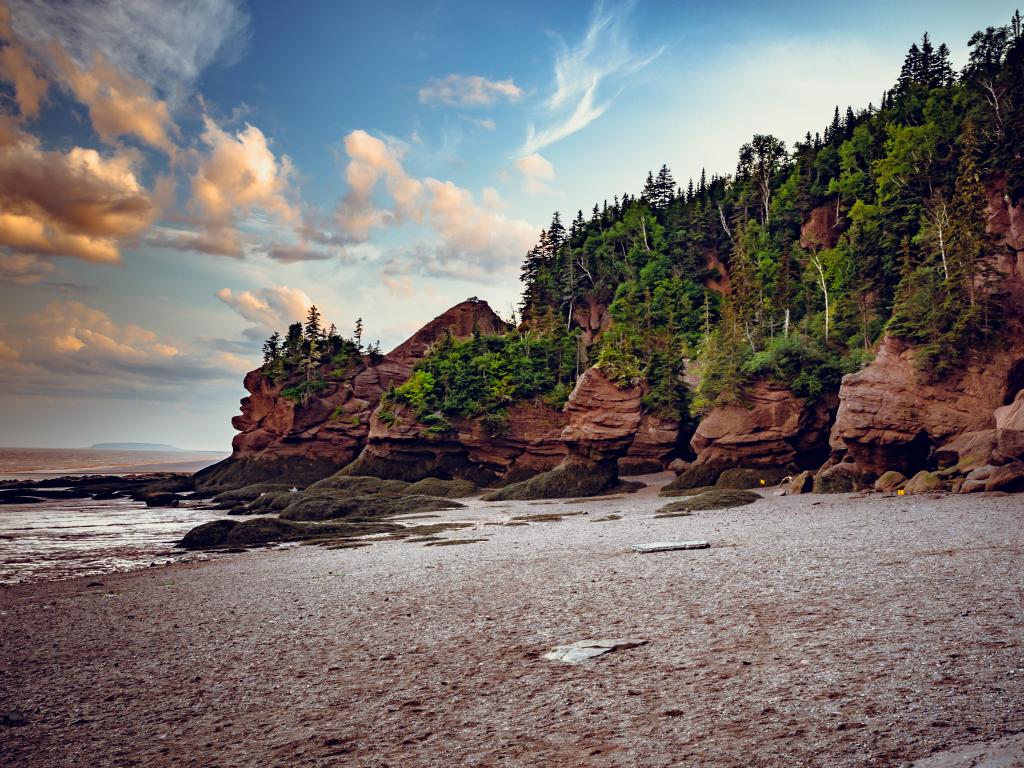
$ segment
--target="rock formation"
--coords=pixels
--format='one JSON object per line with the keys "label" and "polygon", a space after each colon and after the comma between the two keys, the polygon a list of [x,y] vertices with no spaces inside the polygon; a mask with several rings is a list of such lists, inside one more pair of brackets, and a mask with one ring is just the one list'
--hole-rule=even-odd
{"label": "rock formation", "polygon": [[891,469],[910,475],[935,463],[955,464],[970,456],[975,465],[999,458],[999,431],[1008,450],[1003,459],[1014,457],[1019,408],[1013,399],[1024,386],[1024,328],[1021,309],[1024,292],[1022,272],[1024,237],[1024,210],[1009,205],[998,184],[990,188],[988,230],[1005,247],[989,264],[1000,276],[992,299],[1005,310],[997,338],[986,348],[976,350],[960,371],[937,380],[923,376],[914,364],[916,349],[888,335],[882,340],[874,360],[862,370],[843,378],[839,395],[840,404],[830,441],[833,450],[832,465],[843,464],[846,470],[862,478],[871,478]]}
{"label": "rock formation", "polygon": [[632,443],[642,418],[642,389],[638,386],[618,387],[598,369],[593,367],[586,370],[577,383],[564,409],[568,422],[559,436],[567,451],[565,458],[554,468],[522,482],[509,485],[484,497],[490,500],[569,497],[594,495],[613,487],[618,481],[618,461]]}
{"label": "rock formation", "polygon": [[297,381],[296,376],[274,383],[257,368],[246,375],[244,384],[250,395],[241,400],[241,413],[231,421],[240,432],[232,442],[232,456],[196,475],[196,488],[205,493],[277,478],[302,486],[337,471],[357,457],[365,444],[371,428],[371,416],[386,388],[403,383],[411,374],[413,364],[447,331],[457,338],[467,338],[477,329],[484,334],[503,333],[508,327],[484,301],[473,298],[458,304],[437,317],[392,351],[375,361],[367,357],[350,369],[338,371],[327,362],[320,371],[325,387],[302,400],[285,396],[283,392]]}
{"label": "rock formation", "polygon": [[802,469],[816,468],[828,456],[827,442],[831,418],[835,408],[835,397],[823,397],[814,403],[806,403],[780,384],[762,380],[756,382],[746,391],[744,403],[715,408],[700,422],[691,441],[691,446],[697,455],[696,464],[719,465],[723,467],[784,467],[792,465]]}

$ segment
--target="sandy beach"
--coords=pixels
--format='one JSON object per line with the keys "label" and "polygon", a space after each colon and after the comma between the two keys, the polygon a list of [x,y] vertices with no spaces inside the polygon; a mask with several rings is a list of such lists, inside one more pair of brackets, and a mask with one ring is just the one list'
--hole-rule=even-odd
{"label": "sandy beach", "polygon": [[[487,539],[460,547],[393,541],[342,551],[302,545],[234,554],[131,573],[0,588],[0,710],[22,712],[25,724],[0,728],[0,764],[15,766],[240,766],[866,766],[1019,765],[1024,724],[1024,503],[1021,496],[859,497],[809,495],[766,499],[750,506],[654,520],[659,500],[654,485],[637,494],[582,502],[469,503],[469,508],[440,514],[446,519],[473,521],[474,527],[444,534],[449,539]],[[541,658],[554,646],[588,638],[624,636],[650,641],[573,667]],[[710,549],[642,555],[629,551],[632,543],[706,538]],[[572,513],[560,521],[504,526],[513,514]],[[1007,758],[986,764],[978,754]]]}

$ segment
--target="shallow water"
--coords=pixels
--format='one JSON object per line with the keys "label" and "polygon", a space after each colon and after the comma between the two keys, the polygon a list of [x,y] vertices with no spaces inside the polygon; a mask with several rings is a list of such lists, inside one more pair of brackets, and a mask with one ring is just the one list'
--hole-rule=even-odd
{"label": "shallow water", "polygon": [[135,569],[182,559],[187,554],[173,545],[191,528],[219,516],[217,512],[186,505],[176,508],[147,508],[144,503],[123,499],[97,501],[89,499],[51,500],[34,504],[0,506],[0,584],[57,579]]}

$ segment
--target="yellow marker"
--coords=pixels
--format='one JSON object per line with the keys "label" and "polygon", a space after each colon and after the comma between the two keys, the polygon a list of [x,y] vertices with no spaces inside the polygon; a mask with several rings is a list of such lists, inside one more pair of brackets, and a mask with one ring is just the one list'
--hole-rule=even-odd
{"label": "yellow marker", "polygon": [[905,495],[905,490],[903,489],[898,489],[897,491],[897,495],[901,496]]}
{"label": "yellow marker", "polygon": [[764,479],[760,479],[760,485],[762,486],[766,485],[766,481]]}

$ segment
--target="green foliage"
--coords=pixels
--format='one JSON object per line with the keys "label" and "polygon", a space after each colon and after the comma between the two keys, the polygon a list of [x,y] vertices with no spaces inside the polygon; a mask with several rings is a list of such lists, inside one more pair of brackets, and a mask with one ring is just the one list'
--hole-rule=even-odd
{"label": "green foliage", "polygon": [[[580,211],[566,224],[557,212],[523,262],[521,323],[516,333],[461,341],[446,338],[417,366],[414,378],[388,396],[440,430],[450,417],[484,418],[486,430],[499,435],[509,405],[535,398],[558,408],[565,403],[581,370],[593,363],[620,385],[643,384],[645,411],[680,420],[722,404],[743,402],[745,389],[756,379],[776,380],[808,400],[836,392],[842,374],[859,369],[886,331],[916,345],[921,369],[936,376],[960,364],[975,346],[989,339],[997,317],[989,296],[994,276],[988,271],[994,249],[985,232],[986,185],[1004,177],[1012,202],[1024,198],[1024,40],[1018,16],[1007,27],[990,28],[970,38],[970,62],[961,75],[953,74],[946,45],[935,45],[926,35],[908,51],[898,82],[875,104],[860,110],[836,108],[829,124],[789,146],[771,135],[757,134],[740,149],[735,177],[710,176],[677,188],[668,167],[648,174],[641,195],[622,194],[594,205],[589,217]],[[279,347],[286,361],[304,352],[291,331]],[[696,392],[683,383],[686,367],[699,376]]]}
{"label": "green foliage", "polygon": [[539,397],[558,398],[570,382],[574,382],[578,371],[578,333],[535,336],[528,331],[523,333],[514,332],[500,336],[478,336],[462,341],[447,336],[438,343],[430,355],[417,364],[411,379],[386,396],[389,401],[410,407],[421,422],[427,423],[430,415],[472,417],[485,416],[490,429],[498,429],[505,407],[517,401]]}

